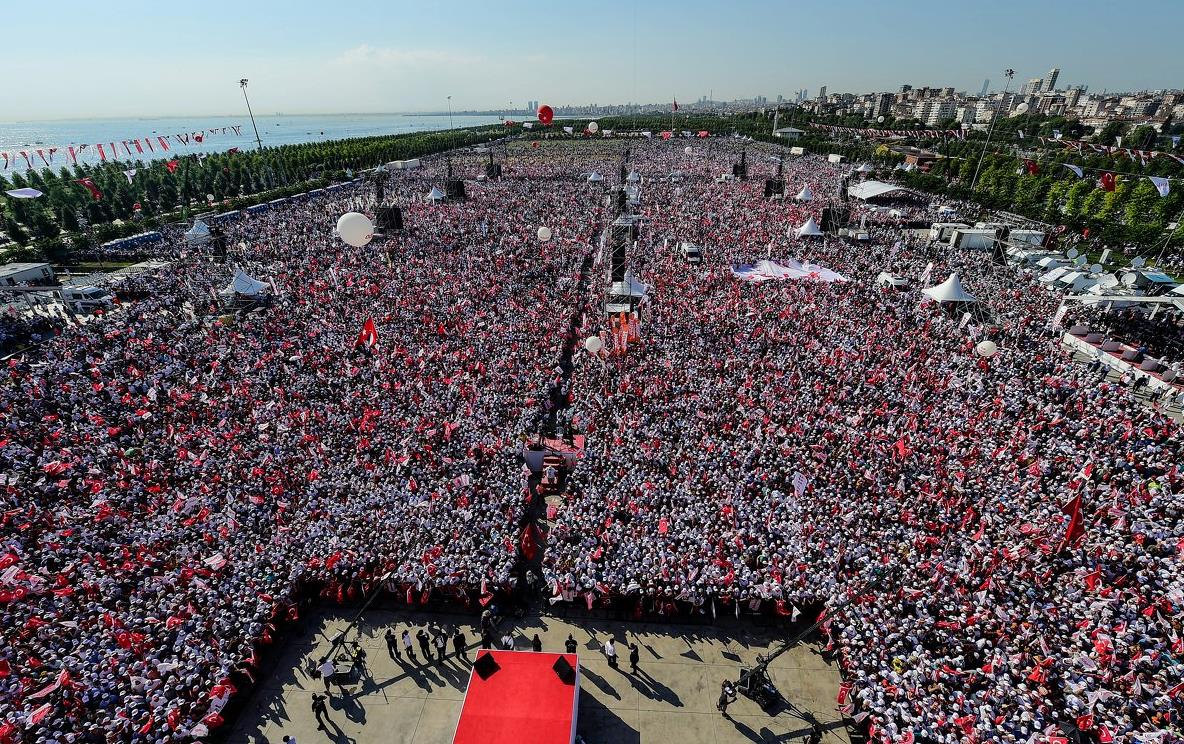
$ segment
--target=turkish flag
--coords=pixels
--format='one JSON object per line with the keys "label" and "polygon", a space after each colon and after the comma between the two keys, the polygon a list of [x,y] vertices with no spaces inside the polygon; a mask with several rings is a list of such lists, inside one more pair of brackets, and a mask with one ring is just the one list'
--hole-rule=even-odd
{"label": "turkish flag", "polygon": [[523,531],[521,538],[520,545],[521,551],[524,557],[528,560],[533,561],[536,555],[537,551],[536,543],[534,533],[535,528],[529,524]]}
{"label": "turkish flag", "polygon": [[1114,192],[1116,188],[1116,178],[1114,174],[1109,172],[1104,172],[1099,179],[1099,187],[1109,192]]}
{"label": "turkish flag", "polygon": [[1062,508],[1062,512],[1069,516],[1069,522],[1063,539],[1058,551],[1070,545],[1085,534],[1085,530],[1081,513],[1082,500],[1082,496],[1079,491],[1078,494]]}
{"label": "turkish flag", "polygon": [[1026,170],[1029,175],[1037,175],[1039,172],[1039,168],[1038,164],[1034,161],[1029,159],[1024,159],[1024,165]]}
{"label": "turkish flag", "polygon": [[174,173],[178,167],[180,161],[174,160],[168,161],[165,163],[166,167],[170,173]]}
{"label": "turkish flag", "polygon": [[376,347],[378,340],[376,329],[373,319],[367,318],[359,335],[355,344],[355,348],[360,346],[368,349],[372,349]]}
{"label": "turkish flag", "polygon": [[102,198],[102,192],[98,189],[93,180],[89,177],[84,177],[86,178],[77,179],[76,182],[88,190],[95,201],[100,201]]}

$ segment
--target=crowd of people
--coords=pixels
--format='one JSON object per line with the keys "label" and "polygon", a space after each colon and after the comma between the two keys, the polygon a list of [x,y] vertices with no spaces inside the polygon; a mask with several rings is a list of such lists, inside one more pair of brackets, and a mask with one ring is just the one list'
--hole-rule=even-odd
{"label": "crowd of people", "polygon": [[[1143,740],[1179,730],[1181,562],[1179,431],[1174,423],[1066,355],[1051,324],[1059,300],[1030,277],[992,262],[989,253],[930,246],[921,236],[871,224],[871,245],[825,237],[793,239],[785,232],[820,211],[818,203],[763,202],[760,182],[729,185],[712,181],[728,159],[658,150],[641,152],[643,233],[631,265],[650,290],[640,313],[641,341],[623,345],[592,316],[582,332],[603,335],[605,351],[579,357],[573,393],[576,420],[590,431],[588,452],[576,473],[547,548],[548,581],[557,600],[617,604],[670,614],[766,610],[794,617],[806,607],[824,606],[823,629],[846,674],[840,705],[883,741],[1034,741],[1066,722],[1099,741]],[[767,258],[806,261],[837,271],[851,281],[739,281],[730,268]],[[807,182],[822,199],[836,193],[844,167],[804,158],[786,169],[788,195]],[[990,315],[921,301],[925,275],[934,285],[955,272]],[[705,264],[690,266],[675,247],[685,238],[704,245]],[[907,292],[875,286],[881,270],[911,279]],[[699,176],[672,183],[660,177],[676,167]],[[999,353],[983,359],[973,349],[989,338]]]}
{"label": "crowd of people", "polygon": [[[502,155],[504,179],[467,182],[466,201],[425,201],[447,168],[439,157],[388,185],[408,228],[361,249],[334,237],[336,218],[355,205],[373,209],[368,184],[300,200],[227,223],[226,264],[167,235],[176,262],[152,278],[150,295],[9,361],[0,400],[3,544],[0,560],[0,742],[189,742],[218,727],[238,682],[256,675],[258,652],[310,591],[334,602],[361,598],[384,585],[408,603],[443,597],[470,604],[517,583],[531,495],[519,450],[563,404],[563,425],[584,435],[585,450],[557,507],[541,561],[550,595],[589,605],[643,600],[664,614],[770,611],[790,616],[824,606],[823,629],[844,670],[839,704],[880,740],[1028,742],[1067,720],[1104,742],[1178,730],[1181,581],[1177,426],[1064,355],[1050,326],[1057,298],[979,252],[937,248],[854,204],[854,220],[868,213],[869,243],[791,236],[836,193],[849,167],[810,157],[785,160],[786,201],[763,200],[762,181],[780,147],[716,140],[684,142],[516,142]],[[633,340],[624,346],[601,315],[606,263],[587,266],[611,207],[592,171],[614,180],[623,165],[640,175],[640,235],[629,266],[650,289]],[[872,282],[884,269],[921,283],[958,273],[988,311],[970,316]],[[740,281],[731,266],[770,258],[803,260],[841,273],[848,281]],[[269,308],[227,316],[213,298],[236,268],[276,286]],[[605,349],[568,358],[573,318],[580,338],[601,334]],[[480,154],[453,156],[451,166],[470,180],[486,162]],[[747,146],[751,181],[719,183]],[[705,263],[691,267],[676,249],[682,239],[705,245]],[[1000,353],[980,359],[972,349],[989,337]],[[373,320],[377,343],[357,343],[365,321]],[[807,183],[816,201],[791,199]]]}

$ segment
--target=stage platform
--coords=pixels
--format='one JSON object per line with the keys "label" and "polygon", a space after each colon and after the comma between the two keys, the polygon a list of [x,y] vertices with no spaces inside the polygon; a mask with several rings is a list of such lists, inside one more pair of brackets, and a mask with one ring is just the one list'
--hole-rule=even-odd
{"label": "stage platform", "polygon": [[[811,728],[796,711],[785,710],[772,717],[743,697],[729,708],[732,720],[724,719],[715,708],[722,680],[736,678],[742,665],[749,664],[778,639],[767,630],[729,621],[722,627],[589,621],[573,622],[545,616],[527,618],[501,627],[513,629],[517,649],[530,649],[530,639],[538,633],[544,652],[562,652],[569,632],[578,643],[580,685],[577,732],[588,744],[737,744],[766,741],[802,741]],[[312,693],[323,691],[323,685],[305,672],[308,660],[319,658],[354,613],[337,611],[309,615],[305,635],[295,637],[280,651],[279,666],[247,703],[225,739],[229,744],[275,744],[289,734],[301,744],[452,744],[457,730],[479,638],[474,616],[377,611],[368,613],[362,636],[370,670],[360,684],[332,697],[327,727],[319,729],[310,707]],[[823,660],[815,645],[801,645],[776,660],[769,670],[776,686],[794,707],[817,718],[827,730],[823,742],[850,744],[835,703],[840,680],[837,669]],[[466,660],[450,653],[442,663],[389,658],[383,637],[387,628],[416,630],[426,624],[452,632],[459,626],[469,640]],[[617,669],[610,668],[599,648],[611,633],[621,661]],[[639,644],[640,672],[629,674],[627,641]]]}
{"label": "stage platform", "polygon": [[[453,744],[572,744],[575,736],[579,683],[578,654],[501,650],[480,650],[476,655],[477,663],[471,673]],[[489,671],[483,676],[479,668],[483,656],[493,660]],[[565,665],[563,677],[555,669],[556,663]]]}

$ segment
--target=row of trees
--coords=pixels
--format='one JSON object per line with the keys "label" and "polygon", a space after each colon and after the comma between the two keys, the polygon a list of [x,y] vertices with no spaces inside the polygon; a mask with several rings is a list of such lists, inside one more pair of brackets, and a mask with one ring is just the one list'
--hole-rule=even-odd
{"label": "row of trees", "polygon": [[[0,191],[25,187],[35,188],[45,195],[35,199],[4,198],[0,215],[0,230],[18,245],[27,246],[34,242],[53,251],[86,244],[90,239],[105,240],[154,228],[193,206],[204,207],[209,197],[218,203],[229,200],[233,209],[322,185],[325,181],[345,179],[348,171],[369,168],[388,161],[416,157],[489,140],[505,135],[502,127],[482,127],[281,146],[252,151],[205,155],[179,155],[172,171],[164,160],[74,165],[0,175]],[[76,181],[88,177],[103,194],[98,201]],[[77,217],[80,213],[95,230],[87,235]],[[123,171],[135,168],[136,173],[129,179]]]}

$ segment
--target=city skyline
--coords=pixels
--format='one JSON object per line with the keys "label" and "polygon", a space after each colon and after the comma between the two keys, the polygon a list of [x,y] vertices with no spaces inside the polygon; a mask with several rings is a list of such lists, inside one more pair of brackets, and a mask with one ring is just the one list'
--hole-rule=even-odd
{"label": "city skyline", "polygon": [[[705,2],[634,4],[613,1],[570,9],[530,2],[510,13],[489,15],[485,5],[459,0],[444,18],[436,8],[362,0],[331,6],[300,0],[285,4],[281,20],[271,4],[233,5],[222,0],[181,8],[130,0],[110,14],[94,14],[81,0],[53,0],[47,5],[14,7],[5,14],[11,28],[35,28],[47,16],[87,20],[55,26],[54,54],[45,55],[45,41],[32,34],[13,34],[5,41],[11,85],[0,120],[236,114],[243,108],[237,80],[247,77],[257,113],[321,114],[443,111],[449,94],[455,111],[500,110],[532,100],[559,105],[654,103],[677,98],[691,102],[710,92],[725,101],[784,95],[790,100],[798,89],[861,93],[896,90],[903,83],[977,91],[986,78],[992,91],[1001,89],[1003,67],[1018,71],[1012,89],[1055,68],[1062,70],[1060,86],[1085,83],[1093,91],[1172,89],[1184,84],[1171,36],[1184,10],[1167,0],[1151,0],[1146,11],[1165,20],[1160,24],[1110,23],[1114,7],[1095,1],[1022,3],[1010,0],[983,9],[924,0],[891,9],[868,0],[852,0],[827,6],[772,7],[741,1],[724,14]],[[1005,39],[1041,28],[1055,28],[1057,33],[1041,33],[1039,45],[981,44],[981,39]],[[106,37],[120,41],[103,45],[94,40]]]}

